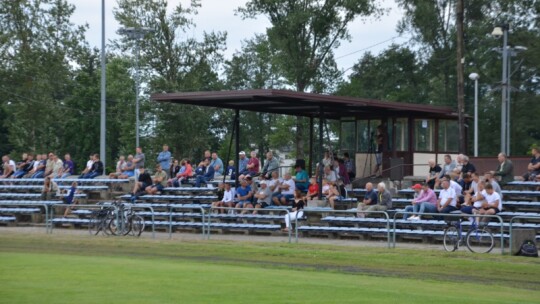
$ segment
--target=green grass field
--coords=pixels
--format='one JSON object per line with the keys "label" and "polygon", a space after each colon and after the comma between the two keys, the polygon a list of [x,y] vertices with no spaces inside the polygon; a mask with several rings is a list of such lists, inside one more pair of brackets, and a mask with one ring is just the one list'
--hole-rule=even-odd
{"label": "green grass field", "polygon": [[321,245],[211,241],[176,241],[104,237],[47,235],[5,233],[0,230],[0,303],[268,303],[538,303],[540,296],[540,262],[536,259],[494,255],[476,255],[465,252],[447,253],[441,251],[329,246]]}

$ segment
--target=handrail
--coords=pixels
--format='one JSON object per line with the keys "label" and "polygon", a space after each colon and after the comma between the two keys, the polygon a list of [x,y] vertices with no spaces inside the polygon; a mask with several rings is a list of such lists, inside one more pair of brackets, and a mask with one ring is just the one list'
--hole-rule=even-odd
{"label": "handrail", "polygon": [[40,207],[44,207],[45,211],[45,222],[46,234],[48,234],[49,230],[48,223],[47,221],[49,213],[48,208],[49,205],[53,205],[55,204],[37,203],[24,203],[26,204],[17,203],[13,202],[13,203],[6,202],[2,202],[0,205],[9,206],[32,206],[36,207],[36,206]]}
{"label": "handrail", "polygon": [[201,210],[202,222],[202,239],[205,239],[205,211],[203,207],[201,206],[187,206],[180,204],[169,204],[165,207],[169,208],[169,239],[173,238],[172,237],[172,221],[173,209],[179,209],[186,210],[197,209]]}
{"label": "handrail", "polygon": [[147,208],[149,209],[151,213],[152,229],[152,237],[154,240],[155,236],[155,212],[153,207],[149,205],[145,204],[141,204],[123,203],[133,209],[134,208],[140,208],[144,209]]}
{"label": "handrail", "polygon": [[[391,249],[390,242],[391,239],[390,234],[390,218],[389,214],[385,211],[361,211],[361,213],[366,214],[382,214],[384,215],[386,219],[387,241],[387,247]],[[325,212],[332,213],[347,213],[356,214],[359,212],[356,210],[317,210],[303,209],[304,213],[308,212],[312,212],[325,213]],[[295,227],[296,241],[298,244],[298,218],[296,218],[295,221]]]}
{"label": "handrail", "polygon": [[[210,239],[210,233],[211,221],[213,213],[212,211],[215,210],[238,210],[245,211],[247,210],[252,211],[265,212],[276,211],[280,212],[283,211],[287,212],[287,216],[290,216],[290,211],[286,208],[236,208],[222,207],[218,207],[212,206],[210,209],[208,216],[208,223],[207,221],[208,228],[208,232],[207,239]],[[288,231],[288,235],[289,243],[291,243],[292,233],[290,229]]]}
{"label": "handrail", "polygon": [[540,216],[527,216],[524,215],[520,216],[515,216],[510,219],[509,226],[509,249],[511,254],[513,242],[512,238],[513,230],[513,223],[515,219],[540,219]]}
{"label": "handrail", "polygon": [[[51,205],[51,214],[50,218],[45,219],[50,225],[49,234],[53,234],[54,225],[52,221],[54,217],[54,209],[58,207],[72,207],[74,206],[88,208],[94,209],[92,208],[101,208],[104,206],[100,204],[75,204],[77,205],[71,204],[53,204],[55,205]],[[118,209],[117,206],[111,205],[115,210],[116,215],[118,213]]]}
{"label": "handrail", "polygon": [[[504,222],[501,216],[495,215],[483,215],[477,214],[473,215],[464,213],[423,213],[420,215],[427,215],[437,217],[451,217],[460,218],[464,217],[489,218],[495,218],[499,220],[500,226],[500,234],[501,250],[501,254],[504,254],[504,238],[503,234]],[[413,211],[395,211],[393,218],[393,230],[392,228],[393,234],[393,248],[395,248],[396,240],[396,216],[399,215],[409,215],[409,214],[413,215],[418,213]],[[458,211],[460,210],[455,210]],[[415,222],[410,222],[413,223]]]}

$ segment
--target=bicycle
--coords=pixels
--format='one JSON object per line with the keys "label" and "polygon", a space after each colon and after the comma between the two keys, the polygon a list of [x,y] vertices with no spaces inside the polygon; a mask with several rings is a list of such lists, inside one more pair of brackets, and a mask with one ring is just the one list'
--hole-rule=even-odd
{"label": "bicycle", "polygon": [[113,205],[117,207],[118,212],[118,216],[111,219],[109,223],[108,230],[114,235],[127,235],[130,233],[134,236],[139,237],[144,230],[144,219],[133,211],[130,205],[114,202]]}
{"label": "bicycle", "polygon": [[108,207],[103,207],[99,210],[93,211],[90,217],[89,228],[89,233],[92,235],[96,235],[102,232],[107,235],[111,233],[109,229],[110,220],[111,221],[115,215],[115,207],[111,206],[106,206]]}
{"label": "bicycle", "polygon": [[482,228],[476,223],[476,219],[474,216],[470,229],[464,237],[463,234],[463,227],[462,225],[463,219],[461,218],[454,222],[450,221],[444,231],[443,244],[446,251],[452,252],[457,250],[461,246],[464,239],[467,247],[471,252],[478,253],[488,253],[494,248],[494,239],[493,235],[485,224]]}

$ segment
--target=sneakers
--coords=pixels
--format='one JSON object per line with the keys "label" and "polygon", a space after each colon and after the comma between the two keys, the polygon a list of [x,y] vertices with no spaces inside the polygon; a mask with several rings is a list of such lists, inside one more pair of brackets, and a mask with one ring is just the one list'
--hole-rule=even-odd
{"label": "sneakers", "polygon": [[414,216],[414,215],[406,219],[412,221],[416,221],[420,220],[420,217],[418,216]]}

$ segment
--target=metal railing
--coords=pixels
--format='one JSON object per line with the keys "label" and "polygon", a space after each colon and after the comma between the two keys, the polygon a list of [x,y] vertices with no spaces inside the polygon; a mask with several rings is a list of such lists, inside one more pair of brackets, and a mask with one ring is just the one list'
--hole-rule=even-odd
{"label": "metal railing", "polygon": [[[317,210],[303,209],[304,215],[307,213],[312,213],[316,212],[321,213],[334,213],[355,214],[359,213],[366,214],[383,214],[386,220],[387,238],[387,248],[391,248],[390,244],[391,240],[390,231],[390,218],[389,214],[385,211],[367,211],[345,210]],[[297,244],[298,242],[298,218],[296,218],[295,223],[295,238]],[[357,221],[360,222],[360,220]]]}
{"label": "metal railing", "polygon": [[170,204],[165,207],[169,208],[169,239],[173,238],[172,237],[172,226],[173,210],[187,210],[198,209],[201,211],[202,225],[202,239],[205,239],[205,211],[203,207],[201,206],[187,206],[180,204]]}
{"label": "metal railing", "polygon": [[[422,216],[426,215],[436,217],[442,217],[446,218],[448,217],[461,218],[466,217],[466,218],[470,217],[481,218],[495,218],[499,220],[500,226],[500,238],[501,254],[504,254],[504,234],[503,236],[504,228],[504,221],[500,216],[496,215],[482,215],[478,214],[474,215],[462,213],[421,213]],[[396,215],[413,215],[419,213],[412,211],[395,211],[393,218],[393,226],[392,231],[393,235],[392,242],[392,248],[395,248],[396,240]],[[477,221],[477,225],[479,225],[478,220]]]}
{"label": "metal railing", "polygon": [[47,219],[49,215],[49,206],[53,206],[55,204],[40,203],[34,202],[36,203],[26,203],[22,204],[19,202],[14,201],[13,203],[9,202],[4,202],[0,203],[1,206],[12,206],[39,207],[43,207],[45,211],[45,222],[46,234],[48,234],[49,228]]}
{"label": "metal railing", "polygon": [[[211,223],[213,214],[215,218],[214,210],[223,210],[246,211],[269,212],[275,211],[280,212],[286,212],[285,216],[290,217],[290,213],[288,209],[286,208],[268,208],[270,209],[264,208],[237,208],[223,207],[219,207],[211,206],[209,214],[208,212],[207,231],[207,239],[210,239],[210,233]],[[288,242],[291,243],[292,237],[292,233],[290,228],[288,231]]]}
{"label": "metal railing", "polygon": [[[520,219],[531,219],[540,220],[540,216],[527,216],[523,215],[521,216],[515,216],[510,219],[509,224],[509,245],[510,251],[511,253],[513,242],[513,224],[515,220]],[[536,233],[536,229],[534,229],[535,231],[535,235]]]}

